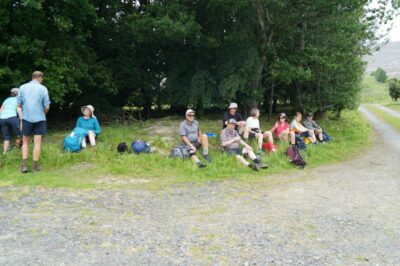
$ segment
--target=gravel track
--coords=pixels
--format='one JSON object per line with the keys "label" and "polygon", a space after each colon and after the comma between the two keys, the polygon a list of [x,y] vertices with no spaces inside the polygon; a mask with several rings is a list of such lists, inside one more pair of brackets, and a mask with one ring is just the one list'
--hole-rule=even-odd
{"label": "gravel track", "polygon": [[356,159],[282,176],[280,184],[272,184],[268,175],[263,182],[249,183],[231,181],[211,182],[202,185],[186,184],[153,192],[139,189],[109,190],[77,190],[19,187],[0,187],[0,265],[7,265],[267,265],[400,265],[400,135],[361,106],[361,111],[367,116],[379,132],[385,132],[383,136],[397,140],[390,143],[376,141],[377,145]]}

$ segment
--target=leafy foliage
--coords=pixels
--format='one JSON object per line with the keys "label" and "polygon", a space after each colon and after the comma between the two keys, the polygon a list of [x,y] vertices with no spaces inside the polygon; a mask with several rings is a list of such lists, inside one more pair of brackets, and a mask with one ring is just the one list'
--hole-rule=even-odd
{"label": "leafy foliage", "polygon": [[371,73],[371,75],[375,77],[376,81],[381,83],[385,83],[388,77],[387,76],[386,71],[381,68],[378,68],[378,69]]}
{"label": "leafy foliage", "polygon": [[178,110],[191,107],[201,110],[226,107],[229,101],[235,100],[246,110],[257,105],[271,112],[277,103],[284,103],[303,111],[320,111],[335,110],[339,113],[344,109],[357,107],[361,79],[364,68],[361,57],[375,49],[381,37],[377,31],[377,25],[387,23],[398,11],[398,1],[391,1],[393,9],[387,10],[385,1],[379,1],[375,8],[367,8],[369,0],[351,0],[313,1],[227,0],[184,1],[176,0],[132,0],[118,1],[104,0],[60,1],[26,0],[20,1],[5,0],[0,2],[0,95],[5,96],[11,88],[29,80],[29,74],[34,70],[43,70],[45,74],[45,84],[49,89],[53,101],[66,112],[88,102],[100,107],[113,106],[119,108],[127,105],[143,110],[148,117],[154,109],[165,109]]}
{"label": "leafy foliage", "polygon": [[397,101],[400,97],[400,80],[399,80],[395,78],[391,78],[393,79],[389,79],[387,83],[389,88],[389,94],[391,98],[395,101]]}

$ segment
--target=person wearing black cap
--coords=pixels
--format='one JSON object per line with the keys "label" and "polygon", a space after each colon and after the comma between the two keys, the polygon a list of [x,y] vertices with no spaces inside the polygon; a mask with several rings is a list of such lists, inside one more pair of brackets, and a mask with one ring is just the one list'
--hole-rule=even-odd
{"label": "person wearing black cap", "polygon": [[228,120],[233,119],[236,121],[235,128],[238,131],[239,135],[243,135],[244,138],[247,142],[249,135],[249,130],[246,125],[246,120],[245,122],[242,116],[238,111],[238,105],[239,104],[231,102],[228,108],[228,111],[224,113],[223,124],[223,128],[227,128],[226,127],[228,123]]}
{"label": "person wearing black cap", "polygon": [[313,130],[316,136],[318,136],[319,141],[324,142],[323,131],[321,127],[313,120],[313,113],[309,112],[308,114],[307,112],[307,117],[303,122],[303,124],[307,129],[312,130]]}
{"label": "person wearing black cap", "polygon": [[[225,129],[223,129],[220,136],[222,145],[224,149],[227,153],[236,157],[238,161],[256,171],[262,168],[267,168],[267,166],[262,164],[254,153],[252,148],[245,142],[241,138],[239,134],[235,129],[235,126],[237,122],[235,119],[230,119],[227,121],[227,125]],[[247,154],[253,163],[247,162],[243,156],[243,155]],[[240,147],[242,144],[243,148]]]}

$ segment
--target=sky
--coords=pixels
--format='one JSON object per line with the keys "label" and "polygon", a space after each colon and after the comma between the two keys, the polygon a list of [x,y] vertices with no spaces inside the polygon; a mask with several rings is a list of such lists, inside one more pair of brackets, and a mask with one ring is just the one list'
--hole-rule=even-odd
{"label": "sky", "polygon": [[393,42],[400,41],[400,14],[394,21],[393,26],[389,34],[390,41]]}

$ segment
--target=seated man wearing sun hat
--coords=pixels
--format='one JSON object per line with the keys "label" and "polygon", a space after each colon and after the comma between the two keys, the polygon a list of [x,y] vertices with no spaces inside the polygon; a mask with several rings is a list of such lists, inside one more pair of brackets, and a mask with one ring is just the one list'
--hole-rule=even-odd
{"label": "seated man wearing sun hat", "polygon": [[79,117],[76,124],[76,128],[82,128],[87,130],[88,132],[87,138],[85,138],[82,142],[82,148],[86,148],[86,144],[87,140],[89,141],[91,146],[94,147],[96,144],[96,140],[97,136],[101,133],[101,129],[99,123],[97,119],[94,115],[94,108],[91,104],[86,106],[82,106],[81,109],[83,116]]}

